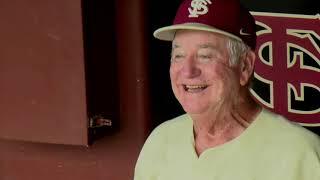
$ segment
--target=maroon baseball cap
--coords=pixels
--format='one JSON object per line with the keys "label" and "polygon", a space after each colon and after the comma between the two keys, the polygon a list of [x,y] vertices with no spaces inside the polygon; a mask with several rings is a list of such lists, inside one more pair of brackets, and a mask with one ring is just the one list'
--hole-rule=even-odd
{"label": "maroon baseball cap", "polygon": [[241,5],[239,0],[184,0],[181,4],[177,12],[174,20],[173,25],[160,28],[155,31],[153,36],[161,40],[173,41],[176,30],[181,30],[185,29],[192,30],[199,30],[213,32],[221,34],[243,42],[253,49],[255,49],[256,43],[256,28],[255,21],[253,17],[247,9]]}

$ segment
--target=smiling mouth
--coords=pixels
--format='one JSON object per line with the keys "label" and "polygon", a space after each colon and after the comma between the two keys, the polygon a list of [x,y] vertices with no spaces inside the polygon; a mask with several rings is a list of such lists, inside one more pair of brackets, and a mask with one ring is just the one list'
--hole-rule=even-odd
{"label": "smiling mouth", "polygon": [[201,92],[207,88],[209,86],[207,85],[183,85],[184,90],[191,93],[196,93]]}

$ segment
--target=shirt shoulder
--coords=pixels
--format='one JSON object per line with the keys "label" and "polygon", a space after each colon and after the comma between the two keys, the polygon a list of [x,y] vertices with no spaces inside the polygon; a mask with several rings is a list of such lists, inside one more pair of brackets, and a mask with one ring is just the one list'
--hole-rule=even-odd
{"label": "shirt shoulder", "polygon": [[165,121],[154,129],[149,136],[145,142],[142,148],[137,161],[135,169],[135,173],[134,180],[148,180],[155,179],[155,176],[159,175],[159,172],[165,167],[168,162],[167,155],[169,147],[175,144],[171,142],[176,138],[179,138],[185,132],[187,128],[192,122],[188,115],[185,114],[170,120]]}
{"label": "shirt shoulder", "polygon": [[317,150],[320,154],[320,139],[318,135],[312,132],[298,124],[291,121],[280,115],[264,110],[261,115],[262,126],[259,127],[264,128],[264,132],[268,134],[269,137],[273,139],[289,146],[294,146],[294,148],[298,148],[305,149],[309,147],[309,148],[313,148]]}
{"label": "shirt shoulder", "polygon": [[172,132],[173,133],[177,134],[177,131],[184,130],[186,129],[184,127],[192,125],[192,121],[189,115],[185,114],[182,115],[166,121],[162,123],[155,128],[150,135],[148,139],[150,138],[154,138],[154,136],[170,136]]}

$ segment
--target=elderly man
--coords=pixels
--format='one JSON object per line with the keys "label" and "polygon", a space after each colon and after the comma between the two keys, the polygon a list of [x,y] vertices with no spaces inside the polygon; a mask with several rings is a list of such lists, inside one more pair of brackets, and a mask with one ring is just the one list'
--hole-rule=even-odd
{"label": "elderly man", "polygon": [[254,52],[256,39],[254,17],[236,0],[185,0],[179,7],[173,25],[156,30],[154,36],[159,39],[172,41],[172,53],[170,71],[171,83],[174,94],[186,112],[186,114],[165,122],[155,129],[147,140],[141,152],[135,168],[135,180],[320,180],[320,142],[318,136],[287,120],[260,107],[251,97],[249,91],[249,85],[253,73],[255,58]]}

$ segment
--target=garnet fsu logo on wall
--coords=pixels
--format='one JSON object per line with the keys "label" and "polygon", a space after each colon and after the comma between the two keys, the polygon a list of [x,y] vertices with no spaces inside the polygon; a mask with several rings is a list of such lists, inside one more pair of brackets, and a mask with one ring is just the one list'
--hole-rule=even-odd
{"label": "garnet fsu logo on wall", "polygon": [[256,20],[257,28],[257,45],[256,50],[257,58],[255,68],[255,75],[254,85],[251,90],[251,92],[257,100],[267,108],[275,112],[283,115],[292,121],[300,123],[306,126],[320,126],[320,47],[320,15],[298,15],[288,14],[252,12]]}
{"label": "garnet fsu logo on wall", "polygon": [[251,92],[257,100],[267,108],[288,118],[289,120],[300,123],[305,126],[320,126],[320,47],[320,15],[296,15],[290,14],[268,13],[250,12],[255,16],[257,27],[257,44],[256,51],[257,57],[254,77],[255,75],[254,85],[251,90]]}

